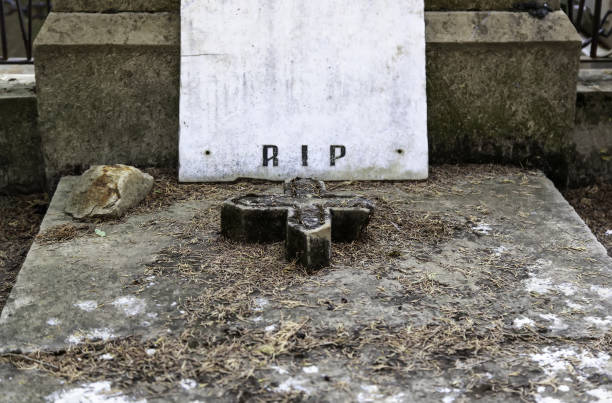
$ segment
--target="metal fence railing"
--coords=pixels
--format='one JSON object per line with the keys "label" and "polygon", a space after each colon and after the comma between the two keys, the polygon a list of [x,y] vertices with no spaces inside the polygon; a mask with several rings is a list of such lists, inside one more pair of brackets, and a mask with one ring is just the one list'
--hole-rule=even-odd
{"label": "metal fence railing", "polygon": [[[36,1],[28,0],[0,0],[0,64],[27,64],[32,63],[33,23],[36,20],[43,21],[51,10],[51,0]],[[12,49],[16,55],[8,54]]]}
{"label": "metal fence railing", "polygon": [[[579,32],[584,33],[588,38],[582,42],[583,49],[591,44],[590,55],[591,58],[597,58],[597,50],[602,37],[609,37],[612,33],[612,27],[607,31],[605,30],[606,24],[609,18],[612,19],[612,10],[608,10],[602,17],[603,0],[595,0],[594,5],[592,26],[590,30],[583,27],[583,20],[586,4],[586,0],[580,0],[576,1],[572,0],[568,0],[568,16],[574,24]],[[576,3],[578,7],[576,14],[574,16]]]}

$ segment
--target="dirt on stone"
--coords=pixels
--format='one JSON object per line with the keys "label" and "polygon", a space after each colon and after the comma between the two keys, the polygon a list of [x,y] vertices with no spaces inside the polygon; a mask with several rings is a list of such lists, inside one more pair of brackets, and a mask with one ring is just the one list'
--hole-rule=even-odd
{"label": "dirt on stone", "polygon": [[[410,329],[390,326],[380,321],[350,331],[340,327],[334,331],[318,328],[310,323],[285,320],[271,333],[244,324],[253,311],[253,295],[263,295],[285,307],[303,307],[288,295],[295,286],[314,281],[292,262],[285,262],[281,243],[261,245],[238,245],[217,237],[219,206],[201,212],[188,223],[167,223],[167,231],[185,242],[161,252],[156,262],[148,267],[134,284],[137,288],[150,275],[177,278],[183,286],[199,288],[198,296],[181,302],[186,329],[180,336],[149,341],[132,338],[107,342],[94,341],[58,354],[38,353],[27,355],[10,355],[0,358],[22,368],[36,368],[69,381],[111,379],[116,386],[129,387],[140,381],[150,396],[165,396],[181,379],[195,379],[198,384],[229,390],[236,401],[279,398],[270,391],[279,385],[266,382],[266,369],[288,357],[299,367],[331,356],[349,367],[358,367],[367,362],[367,375],[372,378],[392,379],[396,382],[453,367],[455,363],[485,358],[490,361],[514,356],[557,342],[595,347],[607,352],[612,346],[612,332],[599,340],[557,340],[540,328],[511,333],[502,324],[492,304],[467,303],[461,306],[454,297],[435,308],[440,317],[439,323]],[[411,211],[403,201],[377,199],[377,211],[364,240],[354,243],[333,245],[336,266],[349,266],[381,276],[386,275],[378,268],[390,265],[410,246],[417,260],[467,227],[465,223],[447,215]],[[270,183],[244,182],[221,185],[179,185],[172,173],[158,173],[152,194],[131,214],[148,212],[166,207],[177,201],[199,198],[203,195],[219,200],[247,191],[261,192]],[[400,187],[405,191],[418,191],[441,195],[454,191],[454,175],[469,172],[474,182],[511,169],[502,167],[434,167],[428,182],[385,183],[337,182],[328,187],[334,191]],[[610,225],[610,188],[566,192],[566,195],[601,240]],[[530,399],[537,387],[527,376],[488,380],[474,375],[465,391],[473,398],[500,391],[514,397]],[[403,286],[426,307],[427,301],[456,292],[434,278],[400,271]],[[493,298],[497,289],[513,286],[523,262],[504,262],[503,270],[483,274],[481,280],[492,284],[481,288]],[[79,234],[75,228],[57,228],[57,241]],[[320,309],[341,309],[344,301],[319,301]],[[488,264],[483,256],[470,256],[475,264]],[[300,400],[303,396],[288,394],[282,400]],[[329,382],[339,388],[346,387],[333,377]],[[101,356],[111,356],[114,360],[103,360]],[[517,374],[530,368],[517,368]],[[29,214],[26,208],[20,214]]]}
{"label": "dirt on stone", "polygon": [[46,245],[69,241],[78,237],[94,233],[93,226],[85,224],[76,225],[70,224],[64,224],[47,229],[36,236],[36,240],[41,244]]}
{"label": "dirt on stone", "polygon": [[[5,196],[0,199],[0,310],[2,309],[29,248],[37,232],[49,202],[47,194],[33,194],[25,196]],[[600,184],[591,186],[567,190],[562,193],[612,256],[612,234],[607,231],[612,230],[612,184]],[[196,184],[178,184],[175,171],[152,168],[144,171],[156,177],[153,190],[141,204],[128,213],[128,215],[148,212],[164,208],[178,201],[202,197],[203,186]],[[242,192],[253,190],[253,186],[268,182],[250,181],[216,186],[207,186],[207,193],[223,198]],[[46,234],[40,234],[41,241],[48,243],[65,241],[88,233],[81,228],[56,228]],[[453,175],[470,168],[463,166],[432,167],[429,179],[438,183],[451,182]],[[340,190],[350,182],[339,182],[328,185],[328,190],[334,191]],[[509,169],[504,167],[494,167],[502,173]],[[421,182],[414,182],[411,186],[422,187]]]}
{"label": "dirt on stone", "polygon": [[[49,202],[47,194],[33,194],[24,196],[5,196],[0,199],[0,309],[2,309],[29,248],[37,232]],[[612,256],[612,212],[612,184],[599,184],[586,187],[567,190],[562,193]],[[178,184],[174,170],[165,170],[152,168],[144,171],[156,177],[153,190],[142,203],[127,214],[138,214],[160,209],[182,200],[194,199],[202,196],[203,187],[198,184]],[[42,242],[61,242],[88,233],[81,228],[57,228],[50,232],[40,235]],[[207,187],[209,193],[213,193],[220,198],[229,197],[237,192],[252,190],[253,185],[264,183],[260,181],[251,181],[224,185],[227,189],[214,186]],[[450,180],[455,173],[467,169],[462,166],[432,167],[430,178],[442,184],[446,178]],[[330,183],[328,190],[340,190],[349,182]],[[501,171],[508,170],[504,167],[495,167]],[[422,186],[418,181],[411,186]]]}
{"label": "dirt on stone", "polygon": [[25,196],[6,196],[0,197],[0,312],[8,297],[17,277],[18,273],[42,221],[48,205],[48,197],[43,194],[34,194]]}

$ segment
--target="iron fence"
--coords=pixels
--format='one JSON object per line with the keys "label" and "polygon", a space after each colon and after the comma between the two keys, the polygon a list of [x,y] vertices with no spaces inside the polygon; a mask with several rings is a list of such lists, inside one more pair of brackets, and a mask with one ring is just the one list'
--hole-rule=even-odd
{"label": "iron fence", "polygon": [[[0,0],[0,46],[1,50],[0,59],[0,64],[29,64],[33,62],[32,55],[33,31],[33,20],[44,20],[51,10],[51,0],[39,1],[25,0]],[[15,14],[17,15],[18,24],[19,38],[11,38],[7,29],[8,25],[8,17]],[[21,42],[25,57],[12,57],[9,53],[9,43],[14,43]]]}
{"label": "iron fence", "polygon": [[579,0],[577,14],[574,19],[574,5],[577,3],[573,0],[568,0],[568,16],[578,30],[589,36],[585,41],[584,39],[582,46],[583,48],[591,45],[590,54],[590,58],[596,58],[599,42],[601,37],[609,37],[612,33],[612,28],[607,31],[605,29],[608,18],[612,18],[612,10],[608,10],[602,18],[603,0],[595,0],[595,3],[593,13],[593,21],[591,31],[587,33],[583,27],[583,18],[585,10],[585,6],[586,0]]}

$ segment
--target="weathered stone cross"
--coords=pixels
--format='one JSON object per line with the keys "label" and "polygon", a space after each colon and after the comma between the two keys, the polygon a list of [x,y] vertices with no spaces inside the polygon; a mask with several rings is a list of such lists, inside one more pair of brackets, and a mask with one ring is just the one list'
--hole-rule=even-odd
{"label": "weathered stone cross", "polygon": [[358,238],[367,225],[375,205],[369,200],[351,195],[340,195],[328,193],[323,182],[298,178],[285,182],[283,195],[260,195],[250,194],[225,201],[222,210],[222,234],[230,239],[249,242],[273,242],[285,239],[286,255],[289,260],[295,259],[309,270],[315,270],[329,265],[331,253],[331,241],[348,242]]}

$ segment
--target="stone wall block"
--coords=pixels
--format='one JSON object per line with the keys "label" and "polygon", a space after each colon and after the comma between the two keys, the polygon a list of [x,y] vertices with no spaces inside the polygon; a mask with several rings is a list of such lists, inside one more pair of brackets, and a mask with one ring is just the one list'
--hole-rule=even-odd
{"label": "stone wall block", "polygon": [[524,13],[496,12],[427,12],[427,65],[428,121],[431,162],[436,163],[469,162],[506,162],[533,166],[542,169],[558,183],[566,181],[571,157],[571,144],[569,134],[573,127],[580,51],[580,38],[564,13],[558,10],[541,21]]}
{"label": "stone wall block", "polygon": [[44,168],[40,146],[40,138],[37,125],[37,111],[33,80],[30,84],[21,85],[16,79],[0,76],[0,193],[23,193],[38,192],[44,190]]}
{"label": "stone wall block", "polygon": [[61,175],[79,173],[93,165],[122,164],[138,166],[155,166],[174,167],[178,160],[178,101],[179,78],[178,15],[167,13],[125,13],[115,14],[51,13],[35,43],[36,69],[40,126],[48,183],[52,188]]}
{"label": "stone wall block", "polygon": [[576,158],[574,162],[574,169],[570,176],[571,180],[570,186],[579,186],[600,181],[612,182],[612,69],[582,69],[579,78],[575,127],[572,133],[572,139],[576,146]]}

